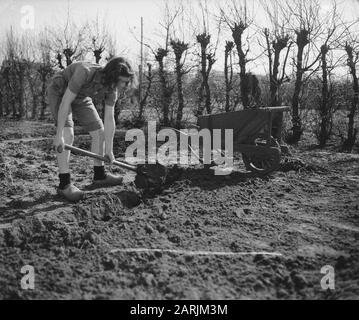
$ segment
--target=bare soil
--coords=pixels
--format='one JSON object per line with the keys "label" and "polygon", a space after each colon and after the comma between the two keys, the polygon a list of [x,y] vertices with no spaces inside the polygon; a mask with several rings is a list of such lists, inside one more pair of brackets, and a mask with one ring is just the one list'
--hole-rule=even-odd
{"label": "bare soil", "polygon": [[[292,157],[284,159],[280,170],[265,178],[256,177],[241,170],[229,176],[213,176],[199,167],[186,168],[180,178],[167,186],[161,194],[149,196],[142,194],[133,184],[134,174],[112,167],[112,171],[124,175],[125,181],[122,186],[95,189],[91,187],[92,161],[83,157],[73,156],[71,161],[73,180],[77,186],[87,190],[87,198],[77,203],[69,203],[56,195],[57,171],[51,136],[54,132],[52,125],[39,122],[24,122],[20,130],[18,122],[0,123],[0,299],[359,299],[359,153],[348,154],[326,150],[292,148]],[[35,290],[22,290],[20,284],[22,275],[20,271],[25,264],[35,268]],[[326,265],[333,266],[335,271],[335,290],[323,290],[321,286],[321,268]],[[122,156],[126,146],[122,134],[117,134],[115,155]],[[90,139],[82,134],[75,139],[75,146],[89,149]],[[20,140],[25,137],[46,138]]]}

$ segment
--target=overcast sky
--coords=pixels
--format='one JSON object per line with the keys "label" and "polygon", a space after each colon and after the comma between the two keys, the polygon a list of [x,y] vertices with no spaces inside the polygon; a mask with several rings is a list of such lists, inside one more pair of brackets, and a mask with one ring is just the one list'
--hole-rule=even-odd
{"label": "overcast sky", "polygon": [[[69,10],[71,19],[80,24],[86,20],[93,20],[97,16],[105,20],[111,32],[116,39],[119,52],[124,51],[134,60],[139,53],[140,47],[134,36],[140,37],[140,17],[142,16],[144,20],[144,35],[147,42],[151,43],[154,47],[162,41],[159,36],[161,29],[160,22],[163,21],[163,6],[164,0],[0,0],[0,37],[11,26],[19,32],[24,32],[21,27],[20,23],[23,16],[21,9],[24,5],[29,5],[34,8],[35,20],[35,31],[27,30],[26,32],[35,32],[47,26],[56,26],[63,25],[66,20],[68,10]],[[359,0],[338,0],[345,19],[350,20],[359,18]],[[247,0],[249,7],[254,10],[257,24],[265,22],[265,16],[258,2]],[[253,71],[259,73],[264,73],[266,70],[263,62],[259,61],[249,66]],[[197,16],[198,20],[201,16],[199,7],[195,5],[190,5],[193,6],[191,10],[193,15],[190,21],[186,21],[181,23],[193,23]],[[219,3],[226,1],[214,0],[209,0],[209,5],[213,8],[211,12],[215,13]],[[320,0],[322,7],[324,13],[330,2],[329,0]],[[214,68],[221,71],[223,63],[220,58],[221,54]],[[221,36],[221,41],[232,40],[230,34]],[[215,25],[212,25],[212,32],[215,32]],[[179,0],[171,0],[173,1],[178,4]],[[223,51],[221,47],[218,53]],[[193,0],[187,3],[193,3]]]}

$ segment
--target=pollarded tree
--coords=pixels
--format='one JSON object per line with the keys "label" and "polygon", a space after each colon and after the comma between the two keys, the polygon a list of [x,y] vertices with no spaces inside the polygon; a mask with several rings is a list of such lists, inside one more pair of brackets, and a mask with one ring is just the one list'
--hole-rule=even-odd
{"label": "pollarded tree", "polygon": [[224,70],[225,82],[225,111],[228,112],[230,111],[230,94],[233,88],[233,73],[232,54],[232,50],[234,47],[234,43],[231,41],[226,41],[225,48]]}
{"label": "pollarded tree", "polygon": [[[269,21],[269,27],[263,29],[263,33],[265,40],[265,51],[267,52],[269,81],[269,106],[274,107],[281,104],[280,89],[283,83],[289,81],[289,77],[286,74],[286,70],[288,58],[293,42],[291,41],[289,31],[287,27],[290,15],[283,14],[280,9],[280,1],[278,0],[267,1],[263,0],[262,5],[265,11]],[[280,143],[282,139],[282,131],[283,113],[273,113],[272,130],[273,135]]]}
{"label": "pollarded tree", "polygon": [[196,112],[197,117],[202,115],[205,109],[208,115],[212,113],[212,102],[211,91],[209,82],[212,69],[216,61],[216,52],[218,47],[223,21],[222,17],[217,18],[212,12],[211,2],[210,4],[208,0],[199,0],[198,4],[201,14],[199,17],[192,17],[192,24],[193,34],[195,35],[196,41],[199,45],[199,51],[197,55],[199,58],[199,70],[200,82],[198,94],[198,104]]}
{"label": "pollarded tree", "polygon": [[267,52],[270,89],[270,95],[269,106],[272,107],[279,105],[280,101],[279,91],[282,84],[290,79],[286,74],[286,70],[289,52],[293,43],[290,39],[289,31],[286,27],[290,18],[291,17],[280,13],[280,5],[279,0],[272,0],[266,1],[262,0],[262,4],[268,18],[270,26],[263,29],[263,34],[265,38],[265,51]]}
{"label": "pollarded tree", "polygon": [[146,103],[147,105],[147,100],[149,96],[153,80],[152,68],[152,64],[151,63],[147,63],[147,74],[145,74],[146,80],[147,86],[146,84],[146,89],[144,90],[144,94],[141,94],[141,97],[139,97],[139,90],[136,91],[138,91],[139,105],[139,113],[137,119],[141,122],[142,122],[144,118],[144,114]]}
{"label": "pollarded tree", "polygon": [[58,65],[60,69],[64,69],[65,67],[63,63],[63,57],[65,58],[66,66],[70,65],[74,60],[82,59],[86,51],[86,36],[88,28],[88,24],[81,25],[77,25],[71,20],[69,11],[68,9],[67,17],[65,25],[61,27],[55,28],[49,31],[51,36],[52,45],[51,47],[55,54]]}
{"label": "pollarded tree", "polygon": [[231,31],[233,40],[238,54],[238,62],[240,69],[240,88],[242,104],[244,108],[248,108],[250,105],[250,90],[247,79],[247,63],[251,60],[247,58],[250,50],[249,45],[245,45],[245,42],[249,43],[249,34],[248,32],[249,28],[253,22],[251,15],[248,9],[247,2],[245,1],[228,0],[225,6],[220,9],[222,17]]}
{"label": "pollarded tree", "polygon": [[160,80],[161,88],[161,102],[162,118],[162,122],[164,126],[168,126],[170,125],[169,114],[169,108],[173,91],[173,87],[169,85],[169,80],[167,79],[167,75],[164,66],[164,59],[168,54],[168,50],[162,48],[158,48],[155,55],[155,58],[158,63],[159,68],[158,71]]}
{"label": "pollarded tree", "polygon": [[154,52],[151,47],[146,45],[151,49],[158,64],[158,73],[160,82],[161,92],[161,98],[160,102],[161,106],[162,117],[161,121],[164,126],[169,126],[171,121],[170,120],[170,106],[172,99],[174,88],[170,81],[168,77],[168,73],[165,67],[165,58],[167,58],[169,53],[170,40],[173,34],[173,28],[176,18],[183,13],[183,6],[177,6],[171,7],[167,1],[164,4],[162,20],[160,24],[164,31],[161,35],[162,40],[165,39],[164,44],[159,46]]}
{"label": "pollarded tree", "polygon": [[99,21],[99,16],[97,15],[95,20],[90,22],[89,22],[87,31],[89,36],[89,40],[88,38],[89,43],[88,47],[92,52],[95,58],[95,64],[99,64],[102,58],[102,54],[103,54],[107,46],[107,44],[109,37],[109,33],[107,28],[104,22],[103,21],[102,26]]}
{"label": "pollarded tree", "polygon": [[176,40],[172,39],[170,43],[175,55],[176,75],[177,89],[178,101],[178,105],[176,119],[176,127],[180,130],[183,113],[184,103],[183,88],[183,76],[185,73],[183,66],[182,58],[184,53],[188,50],[189,44],[184,42],[177,39]]}
{"label": "pollarded tree", "polygon": [[[316,42],[322,34],[324,25],[323,21],[324,17],[321,13],[321,7],[318,0],[300,0],[297,2],[288,1],[281,9],[284,15],[290,16],[289,25],[290,30],[293,35],[293,39],[296,49],[296,56],[293,62],[295,69],[295,79],[294,90],[292,98],[292,131],[290,136],[286,141],[290,143],[298,143],[303,133],[303,128],[300,113],[300,95],[304,85],[311,75],[319,69],[320,51],[316,49]],[[305,78],[305,74],[310,71],[309,75]],[[312,69],[315,65],[316,67]]]}
{"label": "pollarded tree", "polygon": [[355,116],[358,105],[359,99],[359,84],[358,79],[357,70],[359,59],[359,39],[352,36],[351,35],[351,39],[347,41],[345,45],[345,49],[347,56],[347,65],[349,68],[349,72],[352,78],[353,94],[352,102],[348,116],[348,129],[347,138],[345,141],[343,146],[344,150],[351,152],[355,142],[358,131],[354,126],[355,120]]}
{"label": "pollarded tree", "polygon": [[[215,52],[211,50],[209,46],[211,37],[212,36],[205,32],[196,36],[197,41],[200,45],[201,65],[200,72],[202,80],[199,90],[199,103],[197,111],[197,117],[202,115],[204,107],[209,115],[211,112],[211,94],[209,84],[209,76],[212,69],[213,65],[216,61],[215,56]],[[205,98],[205,104],[202,103],[204,96]]]}

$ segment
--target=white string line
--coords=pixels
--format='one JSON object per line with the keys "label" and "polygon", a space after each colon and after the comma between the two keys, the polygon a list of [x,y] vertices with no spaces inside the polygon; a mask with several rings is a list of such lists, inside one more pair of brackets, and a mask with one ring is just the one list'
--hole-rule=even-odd
{"label": "white string line", "polygon": [[214,251],[190,251],[186,250],[168,249],[161,249],[139,248],[116,248],[118,249],[113,249],[109,252],[112,253],[122,252],[127,253],[131,253],[138,252],[136,253],[145,252],[151,252],[170,253],[188,255],[199,255],[230,256],[234,256],[255,255],[279,256],[282,256],[282,254],[277,252],[264,252],[260,251],[256,252],[257,251],[249,252],[236,252]]}

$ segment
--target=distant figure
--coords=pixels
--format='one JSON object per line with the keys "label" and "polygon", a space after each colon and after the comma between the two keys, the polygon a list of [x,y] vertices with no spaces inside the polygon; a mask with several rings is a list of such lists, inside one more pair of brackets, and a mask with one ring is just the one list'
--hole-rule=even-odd
{"label": "distant figure", "polygon": [[247,85],[248,87],[248,92],[252,99],[251,98],[253,104],[253,101],[257,106],[260,105],[261,91],[258,78],[257,77],[257,76],[249,72],[247,73],[246,74]]}
{"label": "distant figure", "polygon": [[[134,73],[128,61],[122,57],[114,57],[103,67],[99,65],[81,61],[73,63],[63,70],[54,75],[47,89],[47,95],[50,109],[54,117],[57,131],[54,143],[56,149],[60,183],[57,189],[58,193],[70,201],[77,201],[83,198],[84,192],[71,183],[69,163],[70,151],[64,149],[65,144],[72,145],[74,138],[74,123],[72,117],[72,113],[83,128],[88,131],[92,139],[91,152],[107,157],[110,163],[114,160],[113,147],[113,139],[115,130],[114,107],[118,97],[134,80]],[[93,185],[117,185],[122,183],[122,177],[105,172],[104,163],[98,160],[94,160],[94,168]],[[93,99],[99,101],[105,101],[105,107],[104,124],[102,121],[93,103]]]}

